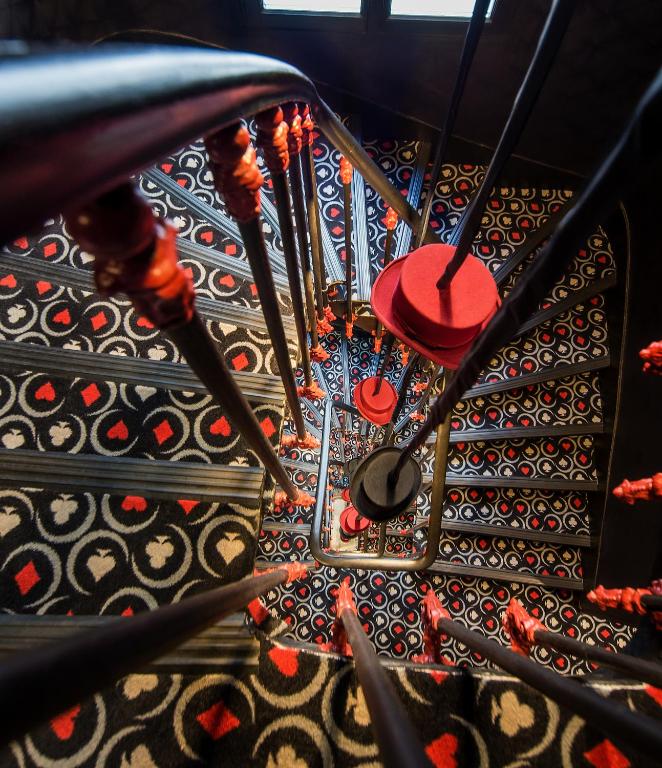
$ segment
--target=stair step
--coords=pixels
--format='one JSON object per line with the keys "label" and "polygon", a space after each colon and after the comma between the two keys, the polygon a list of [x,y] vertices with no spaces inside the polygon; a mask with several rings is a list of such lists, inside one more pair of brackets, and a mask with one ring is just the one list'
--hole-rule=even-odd
{"label": "stair step", "polygon": [[[173,167],[169,175],[163,172],[161,163],[160,167],[144,171],[139,180],[140,189],[154,202],[155,192],[162,191],[164,195],[178,200],[189,212],[193,212],[199,220],[207,223],[237,243],[243,243],[238,225],[225,211],[225,206],[211,185],[206,189],[200,186],[200,180],[193,181],[191,176],[179,172]],[[275,247],[275,241],[279,234],[277,215],[274,205],[262,195],[261,204],[264,221],[262,227],[265,238],[265,244],[272,270],[282,275],[286,274],[284,259],[281,248]],[[214,201],[213,206],[208,202],[209,198]],[[177,176],[182,183],[178,183]]]}
{"label": "stair step", "polygon": [[[590,291],[590,287],[602,284],[606,286],[603,291],[615,283],[616,271],[615,260],[611,246],[604,232],[600,228],[588,240],[586,247],[579,250],[566,270],[564,274],[541,303],[540,309],[544,310],[547,306],[574,296],[578,296],[583,292]],[[536,253],[529,253],[527,259],[514,271],[509,274],[507,279],[500,281],[502,296],[507,295],[526,270],[535,261]],[[585,292],[585,298],[592,294]]]}
{"label": "stair step", "polygon": [[[542,490],[574,491],[597,492],[604,490],[604,483],[594,480],[567,478],[551,478],[544,476],[528,478],[520,476],[482,476],[458,473],[447,471],[446,476],[446,485],[456,487],[495,488],[504,488]],[[423,472],[422,489],[428,488],[432,482],[433,476],[432,472]]]}
{"label": "stair step", "polygon": [[[145,387],[147,381],[150,387],[207,394],[207,389],[186,364],[142,359],[113,354],[54,348],[17,341],[0,341],[0,351],[4,364],[11,370],[31,371],[57,375],[65,371],[73,378],[84,378]],[[284,400],[284,392],[281,379],[276,376],[234,370],[233,376],[243,393],[250,402],[282,407]]]}
{"label": "stair step", "polygon": [[[208,246],[184,236],[178,236],[176,240],[179,260],[185,267],[197,268],[199,274],[194,273],[193,278],[198,290],[210,291],[224,298],[231,296],[233,300],[240,298],[251,306],[259,307],[259,300],[249,287],[253,284],[253,276],[248,262],[242,252],[242,248],[233,242],[221,244],[217,248]],[[65,228],[63,216],[58,216],[45,224],[40,232],[3,246],[2,253],[32,259],[42,264],[57,264],[90,271],[94,269],[94,259],[80,249],[77,243],[70,238]],[[285,276],[274,272],[274,281],[277,291],[289,294],[289,285]],[[192,237],[196,236],[204,242],[211,233],[199,228],[188,233]],[[181,216],[181,210],[169,209],[166,213],[171,220]],[[227,280],[228,275],[238,279],[240,283]]]}
{"label": "stair step", "polygon": [[[91,292],[55,286],[46,279],[37,279],[19,284],[11,271],[11,284],[0,285],[0,325],[5,336],[23,341],[34,341],[68,349],[104,352],[110,351],[115,354],[176,362],[180,360],[180,353],[171,341],[136,312],[128,299],[102,298]],[[231,370],[254,373],[276,374],[271,342],[260,311],[248,310],[252,325],[262,322],[262,331],[252,330],[243,324],[246,319],[240,308],[236,314],[225,304],[224,314],[233,318],[231,323],[207,320],[207,328],[222,349]],[[58,267],[74,274],[77,279],[83,271],[70,268]],[[294,355],[295,336],[290,336],[292,343],[291,349]],[[26,258],[25,264],[34,261]]]}
{"label": "stair step", "polygon": [[498,393],[461,400],[456,406],[451,417],[451,428],[459,433],[469,433],[473,431],[524,429],[534,428],[551,429],[562,427],[602,425],[602,407],[598,375],[593,373],[579,375],[552,382],[544,382],[517,389],[512,389],[505,393]]}
{"label": "stair step", "polygon": [[533,489],[453,487],[447,491],[442,518],[442,527],[447,530],[455,530],[488,535],[511,535],[523,538],[588,546],[592,543],[589,524],[589,498],[586,493],[574,492],[559,492]]}
{"label": "stair step", "polygon": [[[173,650],[154,660],[134,672],[189,674],[211,674],[219,672],[234,671],[238,668],[258,670],[260,642],[253,636],[246,625],[244,613],[230,615],[212,626],[205,629]],[[122,618],[107,616],[76,616],[0,615],[0,659],[7,660],[15,653],[47,643],[65,640],[81,632],[110,626]]]}
{"label": "stair step", "polygon": [[549,372],[557,363],[563,366],[595,363],[599,360],[603,361],[609,355],[604,297],[600,295],[545,324],[514,340],[499,351],[478,378],[477,384],[493,384],[497,381],[510,383],[511,379],[544,371]]}
{"label": "stair step", "polygon": [[264,561],[273,563],[305,560],[309,560],[311,557],[308,545],[308,539],[310,531],[310,526],[298,526],[285,529],[275,529],[263,525],[259,535],[257,557]]}
{"label": "stair step", "polygon": [[4,486],[16,488],[35,487],[64,492],[100,492],[142,496],[157,499],[195,499],[208,502],[238,503],[252,508],[260,503],[264,473],[262,467],[216,465],[179,461],[175,462],[111,456],[55,453],[16,448],[12,449],[0,449],[0,457],[2,461],[1,481]]}
{"label": "stair step", "polygon": [[579,303],[584,303],[617,285],[617,278],[615,272],[605,278],[588,284],[585,288],[569,293],[565,298],[550,302],[545,307],[534,314],[519,327],[518,334],[523,335],[557,317],[572,310]]}
{"label": "stair step", "polygon": [[[98,376],[71,380],[71,376],[23,373],[3,377],[3,418],[1,442],[4,447],[51,451],[70,454],[94,454],[168,460],[175,463],[179,460],[233,464],[256,465],[258,460],[233,426],[231,416],[206,393],[189,393],[158,389],[152,386],[107,383]],[[277,447],[282,419],[282,400],[271,405],[260,403],[252,409],[266,436]]]}
{"label": "stair step", "polygon": [[[33,261],[9,255],[3,255],[0,261],[0,265],[10,274],[22,281],[38,281],[46,279],[66,288],[72,288],[92,293],[97,291],[92,274],[88,271],[50,263],[37,264]],[[210,299],[199,295],[196,299],[196,305],[202,315],[221,324],[240,325],[248,329],[266,333],[267,327],[263,314],[260,310],[251,309],[244,306]],[[283,315],[283,322],[288,338],[295,338],[295,326],[293,316]]]}
{"label": "stair step", "polygon": [[[413,140],[405,141],[379,140],[381,141],[363,141],[365,150],[394,186],[414,209],[419,209],[421,202],[421,195],[432,145],[427,142]],[[368,231],[371,235],[370,257],[372,272],[372,283],[383,267],[384,249],[386,230],[383,220],[386,213],[386,207],[381,197],[366,183],[366,201],[368,217]],[[393,258],[399,258],[410,251],[413,238],[412,230],[400,219],[395,230],[391,254]]]}
{"label": "stair step", "polygon": [[609,353],[583,362],[567,365],[562,364],[554,366],[540,368],[534,372],[512,377],[500,378],[494,374],[488,375],[483,383],[475,385],[465,392],[462,399],[470,399],[476,397],[483,397],[494,393],[507,391],[535,385],[544,382],[551,382],[573,376],[604,369],[609,367],[611,362]]}
{"label": "stair step", "polygon": [[441,571],[449,566],[453,573],[480,576],[490,574],[489,578],[512,581],[519,580],[529,583],[572,589],[583,589],[583,574],[581,566],[581,550],[577,547],[516,539],[509,536],[481,536],[458,532],[444,531],[439,544],[439,558],[430,570]]}
{"label": "stair step", "polygon": [[575,437],[568,436],[531,439],[498,440],[488,444],[483,441],[477,442],[460,442],[453,445],[448,454],[448,468],[451,473],[467,476],[472,475],[483,478],[524,479],[539,478],[596,481],[596,472],[593,462],[593,438],[589,435]]}
{"label": "stair step", "polygon": [[[537,425],[529,427],[514,426],[509,428],[490,427],[452,431],[450,437],[450,444],[473,442],[486,442],[506,440],[518,440],[523,439],[530,440],[548,437],[576,436],[581,435],[602,434],[607,431],[602,423],[570,423],[550,426]],[[418,429],[418,425],[409,425],[402,429],[399,435],[401,440],[405,440]],[[436,439],[434,433],[426,441],[427,445],[433,445]]]}

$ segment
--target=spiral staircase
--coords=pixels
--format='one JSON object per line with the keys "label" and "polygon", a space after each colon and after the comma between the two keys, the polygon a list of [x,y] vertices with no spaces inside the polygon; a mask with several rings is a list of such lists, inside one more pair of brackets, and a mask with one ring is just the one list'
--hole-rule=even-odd
{"label": "spiral staircase", "polygon": [[[155,766],[215,763],[291,766],[376,764],[378,754],[365,701],[346,658],[329,652],[337,586],[348,575],[364,630],[379,654],[434,765],[653,765],[511,676],[497,672],[485,657],[447,636],[441,646],[448,666],[414,663],[426,640],[418,604],[431,589],[441,597],[453,618],[502,644],[509,643],[499,617],[514,597],[551,630],[617,652],[629,646],[634,628],[588,608],[581,595],[594,584],[593,557],[600,536],[621,332],[614,314],[629,258],[627,239],[611,236],[611,227],[623,227],[624,210],[589,235],[570,268],[511,342],[497,353],[452,412],[438,555],[426,571],[399,571],[397,561],[417,552],[425,541],[435,466],[429,451],[422,459],[424,485],[412,508],[389,523],[384,551],[394,557],[394,570],[346,569],[316,563],[309,549],[314,509],[275,498],[275,485],[226,412],[208,393],[173,342],[123,297],[101,297],[94,286],[94,259],[71,237],[61,215],[6,244],[0,257],[0,441],[2,489],[0,501],[1,581],[0,653],[4,654],[166,605],[292,560],[310,565],[309,579],[273,587],[247,615],[234,614],[177,649],[13,742],[2,753],[1,765],[82,765]],[[374,447],[362,421],[331,414],[331,439],[317,448],[286,447],[281,441],[295,432],[265,319],[238,226],[215,187],[201,139],[137,175],[134,180],[158,216],[176,226],[179,259],[194,284],[198,312],[296,487],[313,495],[344,482],[335,472],[320,477],[320,459],[325,450],[336,467]],[[492,190],[474,248],[507,296],[539,252],[529,246],[548,221],[575,201],[571,190],[502,186]],[[363,138],[349,115],[347,122],[374,163],[415,211],[433,194],[430,229],[447,241],[484,176],[483,166],[445,164],[435,190],[429,192],[433,152],[426,142]],[[319,339],[329,358],[311,366],[325,400],[301,400],[308,433],[323,440],[326,404],[352,403],[353,387],[376,370],[375,338],[357,326],[349,338],[341,321]],[[369,304],[371,285],[384,266],[387,203],[356,169],[351,180],[354,303]],[[325,274],[329,286],[345,280],[345,227],[339,151],[316,129],[313,141]],[[539,664],[564,675],[582,676],[600,694],[659,720],[662,691],[605,674],[586,660],[537,646],[532,655]],[[272,181],[261,156],[263,231],[293,365],[300,359]],[[416,432],[423,386],[433,387],[430,367],[416,365],[396,435],[396,445]],[[393,235],[393,257],[409,253],[413,231],[400,219]],[[408,365],[399,348],[384,374],[397,389]],[[365,540],[368,552],[379,537],[374,525]]]}

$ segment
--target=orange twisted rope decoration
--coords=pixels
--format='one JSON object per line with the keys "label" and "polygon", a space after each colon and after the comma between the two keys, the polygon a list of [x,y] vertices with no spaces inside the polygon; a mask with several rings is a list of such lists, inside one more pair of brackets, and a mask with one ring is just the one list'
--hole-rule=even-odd
{"label": "orange twisted rope decoration", "polygon": [[519,600],[512,598],[506,610],[502,615],[502,625],[505,632],[510,638],[512,650],[527,657],[535,644],[535,632],[540,631],[547,631],[543,624],[527,612]]}
{"label": "orange twisted rope decoration", "polygon": [[639,480],[631,481],[625,479],[617,486],[612,491],[613,495],[627,504],[632,505],[639,500],[648,501],[655,497],[662,497],[662,473],[657,473],[650,478],[644,478]]}
{"label": "orange twisted rope decoration", "polygon": [[282,106],[284,118],[289,128],[288,137],[288,148],[290,157],[300,154],[302,148],[303,140],[302,119],[297,106],[294,102],[290,102]]}
{"label": "orange twisted rope decoration", "polygon": [[256,152],[250,141],[250,136],[244,123],[240,122],[219,131],[205,140],[216,189],[224,198],[229,212],[238,222],[247,222],[260,216],[260,189],[264,181],[257,164]]}
{"label": "orange twisted rope decoration", "polygon": [[353,171],[353,168],[349,161],[344,156],[340,156],[340,178],[343,185],[347,185],[351,184]]}
{"label": "orange twisted rope decoration", "polygon": [[388,206],[386,216],[384,222],[387,230],[394,230],[397,225],[398,220],[398,216],[396,212],[393,208],[389,207]]}
{"label": "orange twisted rope decoration", "polygon": [[271,173],[284,173],[289,166],[290,159],[288,147],[288,138],[289,128],[284,119],[283,112],[279,106],[257,114],[256,120],[257,129],[256,142],[263,152],[266,166]]}

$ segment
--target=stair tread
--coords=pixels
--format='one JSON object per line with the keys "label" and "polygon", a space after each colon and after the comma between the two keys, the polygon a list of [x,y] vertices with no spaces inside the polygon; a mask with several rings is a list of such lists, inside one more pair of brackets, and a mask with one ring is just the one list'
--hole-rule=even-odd
{"label": "stair tread", "polygon": [[[70,376],[131,384],[144,384],[149,381],[150,386],[201,393],[207,393],[206,388],[186,364],[167,361],[157,361],[114,354],[48,347],[43,345],[18,341],[0,341],[0,350],[4,363],[10,368],[56,374],[66,370]],[[281,378],[269,374],[233,371],[233,377],[249,401],[283,405],[284,393]]]}
{"label": "stair tread", "polygon": [[442,519],[444,528],[453,529],[457,525],[478,526],[482,525],[501,528],[501,535],[520,535],[524,530],[533,534],[564,535],[590,537],[588,495],[580,492],[563,492],[531,489],[493,488],[450,488],[446,494]]}
{"label": "stair tread", "polygon": [[[104,456],[122,456],[170,461],[209,462],[215,464],[233,464],[258,465],[258,460],[232,424],[232,416],[204,392],[182,392],[124,383],[119,386],[100,377],[77,377],[40,373],[22,372],[3,376],[3,423],[0,441],[6,448],[16,447],[69,454],[98,454]],[[254,405],[253,410],[266,435],[276,448],[281,428],[283,405],[282,401],[273,404],[261,403]]]}
{"label": "stair tread", "polygon": [[[12,286],[0,286],[0,325],[5,337],[27,341],[34,340],[56,347],[102,352],[174,362],[181,360],[179,352],[168,338],[135,312],[128,299],[102,298],[85,290],[55,286],[35,276]],[[232,322],[207,319],[206,324],[213,338],[221,345],[230,369],[254,373],[276,373],[269,336],[260,313],[244,308],[230,308],[226,305],[220,312],[224,320],[232,317]],[[250,319],[260,330],[251,330],[245,324],[247,311]],[[67,269],[78,279],[82,276],[88,278],[82,270]],[[295,342],[292,334],[291,350],[294,355]],[[219,310],[216,306],[213,313],[218,316]]]}

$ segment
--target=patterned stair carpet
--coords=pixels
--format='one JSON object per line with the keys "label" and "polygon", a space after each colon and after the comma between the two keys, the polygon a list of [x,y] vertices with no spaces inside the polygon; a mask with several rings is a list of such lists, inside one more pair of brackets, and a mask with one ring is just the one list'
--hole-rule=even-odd
{"label": "patterned stair carpet", "polygon": [[[317,768],[380,765],[363,693],[357,685],[352,665],[343,659],[265,640],[262,644],[258,671],[238,670],[231,675],[134,674],[49,722],[0,754],[2,768],[29,766],[87,766],[133,768],[160,768],[195,765],[258,765],[270,768]],[[432,765],[442,768],[483,768],[528,765],[546,767],[581,766],[597,768],[658,765],[628,747],[611,741],[609,735],[586,726],[582,721],[509,676],[455,670],[447,667],[417,667],[387,662],[387,672],[414,725]],[[662,719],[662,691],[648,686],[596,679],[590,683],[596,692],[636,711]]]}

